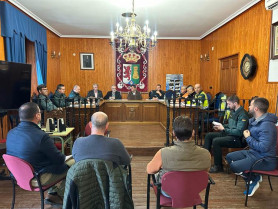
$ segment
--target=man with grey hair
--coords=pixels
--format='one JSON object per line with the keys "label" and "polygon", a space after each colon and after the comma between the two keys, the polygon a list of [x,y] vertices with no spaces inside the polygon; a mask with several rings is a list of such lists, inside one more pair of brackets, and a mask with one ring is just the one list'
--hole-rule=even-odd
{"label": "man with grey hair", "polygon": [[79,101],[80,100],[82,102],[84,102],[84,97],[83,99],[80,95],[80,86],[76,85],[73,87],[73,89],[70,93],[68,97],[68,99],[72,99],[75,103]]}
{"label": "man with grey hair", "polygon": [[104,98],[106,100],[113,100],[122,99],[121,93],[120,92],[116,90],[116,86],[114,85],[111,86],[111,91],[108,91]]}
{"label": "man with grey hair", "polygon": [[91,97],[99,99],[103,98],[103,94],[102,91],[98,90],[98,84],[94,83],[96,84],[93,84],[93,90],[90,90],[87,95],[87,98]]}
{"label": "man with grey hair", "polygon": [[108,129],[109,125],[108,121],[108,117],[105,113],[101,112],[97,112],[92,115],[91,119],[92,125],[91,131],[91,135],[85,137],[81,137],[77,139],[74,143],[72,153],[74,158],[76,162],[86,159],[99,159],[108,160],[113,162],[119,165],[130,165],[130,157],[127,151],[122,143],[119,139],[106,137],[105,134]]}

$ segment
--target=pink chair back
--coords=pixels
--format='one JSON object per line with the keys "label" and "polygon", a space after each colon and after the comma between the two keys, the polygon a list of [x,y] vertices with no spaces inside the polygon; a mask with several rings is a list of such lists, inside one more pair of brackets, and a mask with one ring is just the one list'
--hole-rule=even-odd
{"label": "pink chair back", "polygon": [[34,176],[33,171],[34,173],[34,170],[31,164],[17,157],[16,157],[9,155],[5,154],[4,153],[3,158],[9,170],[12,174],[16,180],[18,185],[23,189],[26,190],[30,191],[34,191],[34,189],[31,185],[31,181]]}
{"label": "pink chair back", "polygon": [[173,172],[168,172],[164,174],[161,180],[162,190],[166,192],[171,197],[172,201],[172,207],[177,208],[189,207],[203,203],[199,193],[202,191],[207,188],[208,182],[208,173],[205,171],[175,171]]}
{"label": "pink chair back", "polygon": [[276,150],[276,154],[278,157],[278,126],[276,126],[277,133],[277,137]]}

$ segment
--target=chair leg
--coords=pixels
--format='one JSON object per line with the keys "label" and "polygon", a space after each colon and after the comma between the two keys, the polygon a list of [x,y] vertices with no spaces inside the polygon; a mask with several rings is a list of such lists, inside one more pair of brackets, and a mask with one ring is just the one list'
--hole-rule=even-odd
{"label": "chair leg", "polygon": [[208,205],[209,195],[210,187],[210,183],[208,183],[206,190],[205,198],[205,202],[204,207],[206,209],[208,209]]}
{"label": "chair leg", "polygon": [[41,209],[44,209],[44,192],[41,188],[40,190],[41,202]]}
{"label": "chair leg", "polygon": [[156,208],[159,209],[161,208],[160,203],[160,198],[161,190],[161,186],[157,186],[157,197],[156,204]]}
{"label": "chair leg", "polygon": [[236,187],[238,176],[239,175],[236,175],[235,184]]}
{"label": "chair leg", "polygon": [[16,184],[14,179],[12,176],[11,178],[13,186],[13,198],[12,202],[11,209],[14,209],[15,199],[15,191],[16,193],[15,188],[15,184]]}
{"label": "chair leg", "polygon": [[152,175],[148,174],[147,181],[147,209],[149,209],[150,199],[150,176]]}
{"label": "chair leg", "polygon": [[245,207],[247,207],[248,198],[249,190],[250,183],[251,177],[252,172],[249,172],[249,174],[247,182],[247,187],[246,196],[245,203]]}
{"label": "chair leg", "polygon": [[273,191],[272,184],[271,183],[270,176],[268,176],[269,186],[270,184],[271,191]]}
{"label": "chair leg", "polygon": [[195,206],[194,204],[193,209],[196,209],[196,205]]}

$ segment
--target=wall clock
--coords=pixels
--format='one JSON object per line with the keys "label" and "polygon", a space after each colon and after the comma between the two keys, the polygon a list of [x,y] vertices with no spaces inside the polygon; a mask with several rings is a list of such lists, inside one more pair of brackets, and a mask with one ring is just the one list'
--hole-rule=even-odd
{"label": "wall clock", "polygon": [[241,62],[240,68],[241,74],[244,79],[247,79],[253,76],[257,67],[257,65],[256,61],[254,57],[249,55],[250,54],[245,54],[242,59]]}

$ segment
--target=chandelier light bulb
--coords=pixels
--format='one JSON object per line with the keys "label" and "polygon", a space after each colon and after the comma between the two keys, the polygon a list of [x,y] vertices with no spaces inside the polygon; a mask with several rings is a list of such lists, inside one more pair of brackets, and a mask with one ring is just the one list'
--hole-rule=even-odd
{"label": "chandelier light bulb", "polygon": [[124,53],[128,51],[132,52],[139,51],[143,54],[147,51],[151,50],[156,46],[157,42],[157,31],[154,31],[153,36],[151,36],[151,29],[149,26],[149,21],[147,20],[145,21],[145,25],[141,28],[136,22],[135,16],[136,17],[137,16],[135,12],[134,11],[134,0],[133,0],[132,9],[132,11],[130,12],[123,13],[122,15],[125,19],[126,24],[123,28],[117,21],[116,25],[116,29],[115,31],[110,33],[111,35],[111,40],[110,45],[117,51],[121,53]]}

